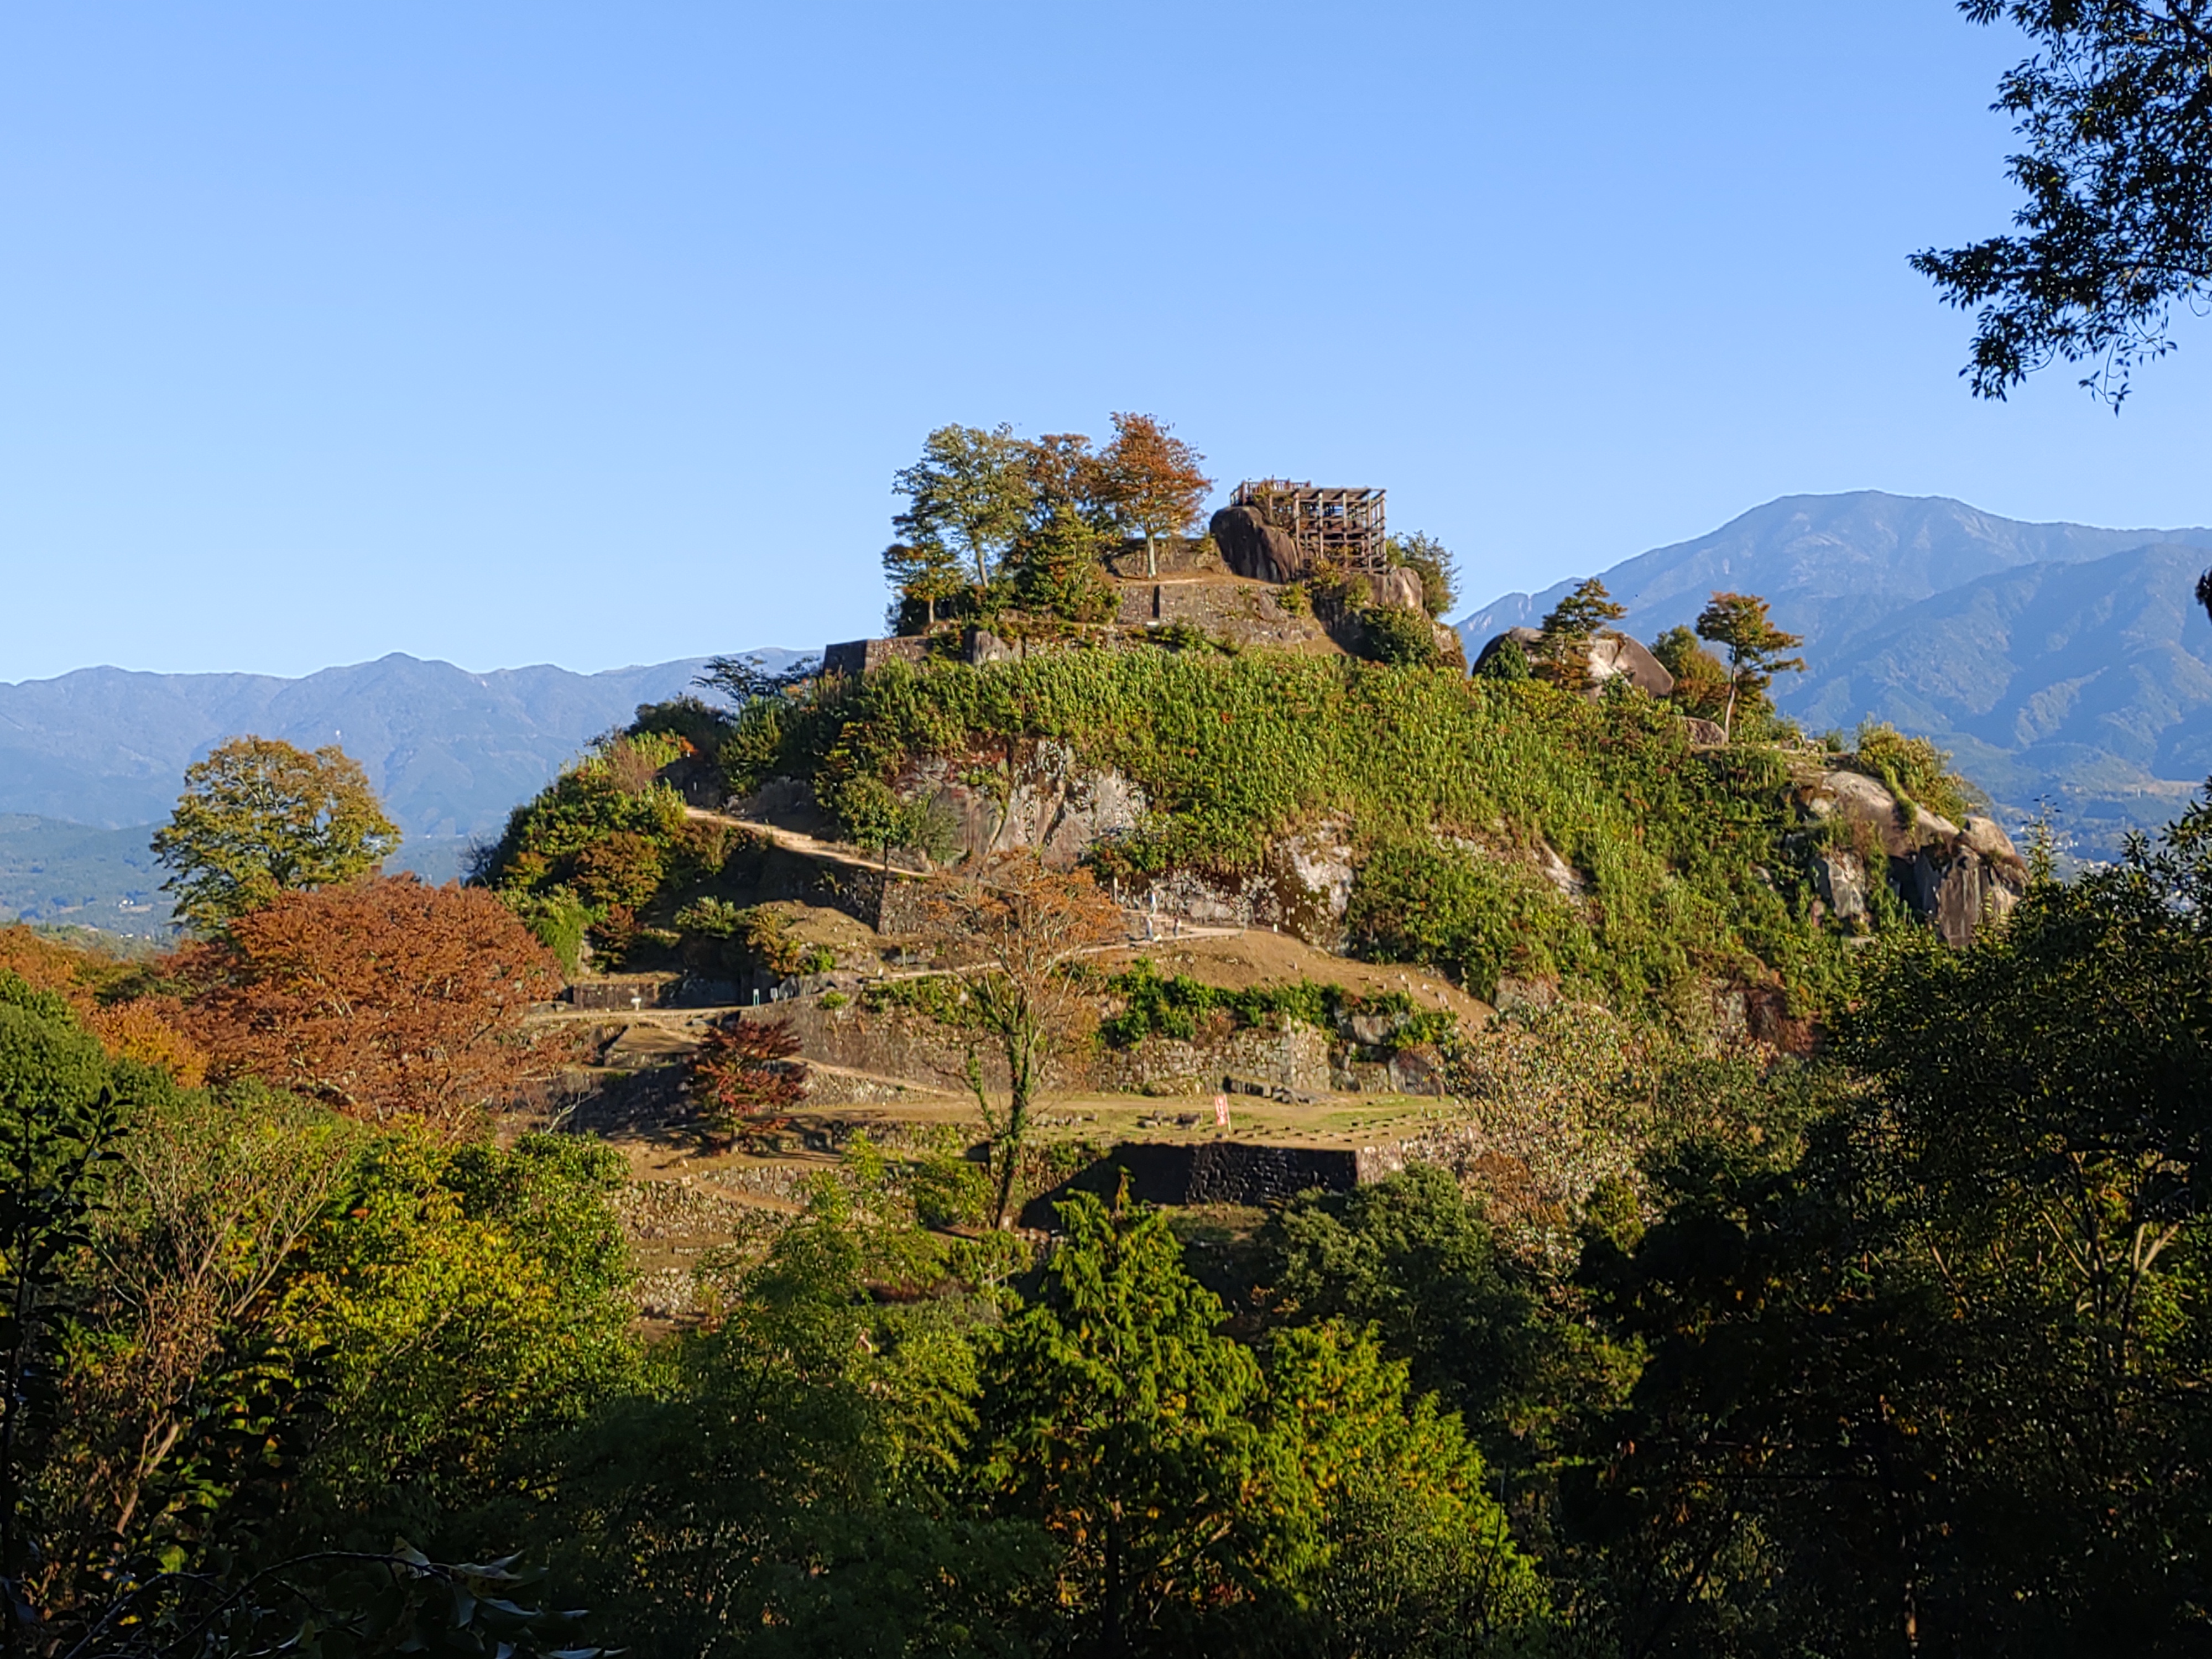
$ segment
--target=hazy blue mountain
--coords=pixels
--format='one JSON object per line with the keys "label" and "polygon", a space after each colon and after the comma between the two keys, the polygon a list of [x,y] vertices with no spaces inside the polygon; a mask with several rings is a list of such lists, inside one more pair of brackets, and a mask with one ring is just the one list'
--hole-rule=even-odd
{"label": "hazy blue mountain", "polygon": [[[1858,494],[1783,498],[1745,514],[1707,537],[1643,554],[1599,573],[1628,613],[1621,625],[1645,641],[1693,617],[1716,588],[1765,595],[1779,624],[1805,636],[1809,671],[1777,685],[1779,705],[1809,730],[1851,729],[1869,716],[1936,738],[2015,820],[2046,802],[2086,854],[2108,855],[2124,830],[2165,823],[2212,770],[2212,749],[2196,715],[2212,700],[2212,625],[2193,601],[2194,580],[2212,557],[2212,529],[2119,530],[2005,520],[1952,500]],[[1471,653],[1507,626],[1535,623],[1575,584],[1568,580],[1537,595],[1509,594],[1458,624]]]}
{"label": "hazy blue mountain", "polygon": [[[496,831],[513,806],[535,792],[594,737],[629,719],[637,705],[679,695],[703,665],[690,659],[585,675],[544,665],[481,673],[395,653],[371,663],[329,669],[300,678],[240,674],[152,674],[103,667],[0,687],[0,812],[131,832],[140,842],[173,805],[185,769],[226,738],[249,732],[311,748],[336,742],[361,763],[408,839],[396,863],[439,879],[454,873],[471,840]],[[84,865],[43,849],[63,830],[25,830],[47,864],[59,858],[82,878]],[[126,869],[116,866],[100,900],[111,905],[126,896]],[[770,648],[758,653],[772,666],[784,665],[797,653]],[[0,908],[27,908],[0,896]]]}

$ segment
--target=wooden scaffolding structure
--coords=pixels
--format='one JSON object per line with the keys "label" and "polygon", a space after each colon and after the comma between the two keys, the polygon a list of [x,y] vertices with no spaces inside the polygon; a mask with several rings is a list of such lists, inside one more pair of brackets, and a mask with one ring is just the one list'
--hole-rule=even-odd
{"label": "wooden scaffolding structure", "polygon": [[1273,526],[1291,534],[1310,561],[1352,571],[1379,572],[1389,568],[1386,550],[1385,490],[1375,488],[1318,488],[1308,482],[1268,479],[1240,483],[1231,504],[1256,510]]}

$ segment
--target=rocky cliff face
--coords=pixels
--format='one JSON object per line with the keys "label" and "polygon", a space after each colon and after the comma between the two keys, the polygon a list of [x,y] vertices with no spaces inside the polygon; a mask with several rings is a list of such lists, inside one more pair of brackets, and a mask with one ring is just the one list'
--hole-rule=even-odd
{"label": "rocky cliff face", "polygon": [[1987,817],[1969,817],[1961,826],[1899,799],[1878,781],[1855,771],[1829,769],[1808,776],[1798,786],[1799,804],[1811,822],[1831,831],[1808,855],[1815,889],[1829,914],[1849,924],[1867,918],[1873,883],[1886,881],[1907,907],[1954,946],[1965,947],[1987,926],[2008,914],[2026,890],[2029,872],[2005,830]]}

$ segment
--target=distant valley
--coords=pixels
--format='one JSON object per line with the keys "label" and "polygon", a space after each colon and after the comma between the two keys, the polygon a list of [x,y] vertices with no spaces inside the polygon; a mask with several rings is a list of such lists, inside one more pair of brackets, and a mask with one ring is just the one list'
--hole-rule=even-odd
{"label": "distant valley", "polygon": [[[1808,672],[1777,683],[1777,703],[1814,733],[1874,718],[1936,739],[2015,824],[2043,809],[2079,857],[2110,857],[2129,830],[2154,828],[2175,817],[2212,771],[2212,625],[2192,596],[2197,574],[2212,562],[2212,529],[2115,530],[2006,520],[1953,500],[1860,493],[1784,498],[1752,511],[1704,538],[1646,553],[1599,573],[1628,611],[1620,626],[1644,640],[1692,618],[1714,589],[1756,592],[1771,599],[1778,623],[1805,636]],[[1536,622],[1574,585],[1570,580],[1537,594],[1507,594],[1457,624],[1472,653],[1503,628]]]}
{"label": "distant valley", "polygon": [[[479,673],[395,653],[372,663],[330,669],[297,679],[246,674],[153,674],[100,666],[46,680],[0,685],[0,916],[80,923],[141,934],[165,928],[168,912],[145,845],[152,826],[167,817],[186,767],[226,738],[250,731],[312,748],[336,742],[362,763],[407,839],[394,864],[441,880],[456,873],[471,842],[497,832],[512,807],[534,793],[595,736],[631,718],[636,706],[683,693],[704,662],[688,659],[584,675],[546,665]],[[766,649],[758,653],[774,667],[796,653]]]}

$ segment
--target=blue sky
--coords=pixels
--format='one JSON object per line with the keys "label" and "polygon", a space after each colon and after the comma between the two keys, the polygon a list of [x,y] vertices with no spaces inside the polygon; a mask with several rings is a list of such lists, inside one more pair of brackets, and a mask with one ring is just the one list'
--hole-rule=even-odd
{"label": "blue sky", "polygon": [[2115,421],[2056,368],[2007,405],[1976,404],[1956,380],[1968,330],[1903,263],[1910,250],[2001,229],[2013,204],[1991,89],[2019,43],[1965,23],[1944,0],[1827,3],[882,5],[210,4],[11,7],[0,27],[0,680],[87,666],[295,672],[400,650],[483,668],[550,660],[578,670],[874,631],[893,473],[944,421],[1100,433],[1115,409],[1171,419],[1224,483],[1264,473],[1388,487],[1393,526],[1439,534],[1462,558],[1468,606],[1700,533],[1777,495],[1866,487],[1960,496],[2004,515],[2124,525],[2212,523],[2212,323],[2196,323]]}

